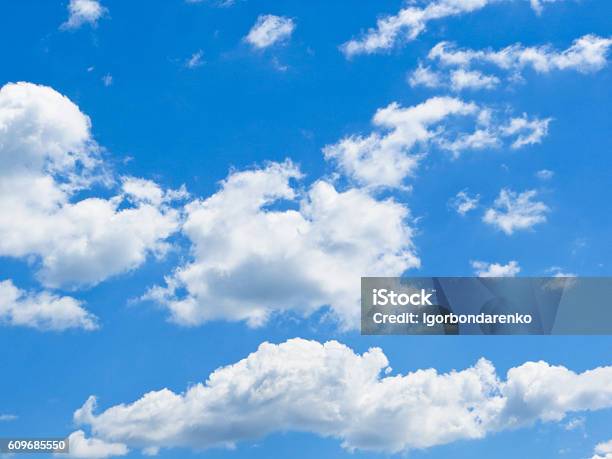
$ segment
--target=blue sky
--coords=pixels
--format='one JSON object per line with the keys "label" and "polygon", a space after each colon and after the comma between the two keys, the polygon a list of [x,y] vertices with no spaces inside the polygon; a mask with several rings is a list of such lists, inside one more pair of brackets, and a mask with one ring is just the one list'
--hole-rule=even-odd
{"label": "blue sky", "polygon": [[[90,436],[93,422],[77,426],[72,415],[90,395],[97,395],[100,412],[121,403],[132,403],[145,393],[166,388],[178,394],[205,380],[218,367],[235,364],[265,341],[278,344],[296,337],[322,342],[336,339],[358,354],[379,346],[389,360],[393,376],[432,367],[440,373],[470,368],[482,357],[490,360],[503,380],[507,370],[538,359],[579,372],[611,365],[612,341],[609,337],[361,337],[352,325],[341,285],[332,292],[308,283],[318,277],[300,264],[285,264],[280,254],[242,253],[241,235],[272,253],[286,233],[264,233],[267,210],[287,216],[292,209],[313,220],[311,232],[326,232],[342,222],[329,222],[317,207],[313,183],[332,184],[337,194],[356,190],[353,199],[366,212],[384,216],[390,227],[370,237],[370,227],[364,227],[355,248],[369,248],[387,237],[410,241],[388,244],[395,253],[388,263],[375,266],[381,275],[469,275],[496,268],[518,275],[574,274],[610,276],[612,138],[609,127],[612,74],[604,51],[604,63],[593,67],[580,62],[538,71],[532,65],[508,69],[476,61],[467,71],[478,70],[499,80],[495,87],[456,90],[443,82],[433,86],[409,84],[411,74],[421,65],[446,79],[456,68],[427,57],[431,49],[442,41],[454,42],[459,50],[499,50],[519,42],[525,48],[547,45],[545,59],[571,47],[574,41],[589,34],[607,40],[611,35],[612,5],[602,0],[545,2],[539,15],[526,0],[503,1],[429,21],[423,31],[410,41],[402,34],[387,47],[349,56],[340,47],[349,40],[362,40],[378,19],[408,7],[401,2],[288,2],[263,4],[254,0],[236,0],[231,6],[212,2],[150,1],[145,4],[105,0],[100,18],[62,27],[68,19],[67,2],[30,1],[6,2],[0,8],[1,87],[14,82],[37,83],[66,97],[92,120],[88,138],[98,145],[96,155],[112,177],[69,192],[68,203],[119,195],[123,176],[147,179],[165,191],[185,186],[189,196],[152,205],[148,200],[128,199],[115,210],[155,206],[158,229],[162,234],[145,250],[143,259],[114,270],[102,265],[123,257],[121,248],[106,253],[95,281],[80,282],[79,272],[43,270],[51,254],[66,251],[51,238],[21,251],[0,245],[0,279],[31,295],[44,292],[73,299],[97,318],[98,329],[85,331],[82,326],[57,331],[15,322],[8,313],[0,330],[0,415],[13,415],[17,418],[0,422],[0,436],[63,436],[81,428]],[[374,186],[323,155],[325,147],[374,133],[380,139],[390,131],[373,123],[375,112],[395,102],[405,109],[441,96],[462,101],[468,117],[443,116],[429,129],[432,137],[412,147],[405,142],[398,155],[408,157],[427,152],[399,186]],[[421,448],[406,447],[403,453],[414,457],[593,457],[595,445],[612,439],[610,409],[568,410],[562,420],[487,432],[483,439],[459,439]],[[348,437],[331,433],[327,436],[288,427],[238,442],[235,449],[215,447],[197,452],[191,445],[160,449],[159,457],[386,457],[390,452],[358,447],[354,454],[340,445]],[[217,192],[222,208],[240,207],[242,198],[233,198],[230,177],[258,170],[271,182],[276,176],[265,167],[289,158],[304,175],[287,181],[298,198],[292,199],[281,185],[270,193],[280,197],[252,216],[262,226],[231,216],[221,221],[231,227],[226,233],[202,234],[207,206],[198,206]],[[220,299],[217,312],[197,288],[202,282],[212,282],[218,267],[234,260],[224,259],[224,250],[253,270],[245,279],[238,270],[230,272],[229,281],[246,282],[250,292]],[[346,257],[348,265],[367,268],[385,253],[370,256],[298,247],[296,260],[319,262],[348,276],[354,272],[333,257]],[[293,33],[262,49],[244,39],[262,14],[293,21]],[[455,159],[438,141],[456,139],[481,127],[495,138],[496,146],[463,149]],[[258,268],[266,281],[276,272],[276,281],[301,289],[298,297],[248,298],[256,288]],[[510,127],[513,119],[548,120],[544,133],[520,148],[511,148],[519,136]],[[519,194],[535,191],[516,215],[496,202],[504,188]],[[462,216],[452,205],[461,190],[478,201]],[[205,275],[193,282],[174,274],[177,267],[202,269]],[[10,153],[11,130],[0,130],[0,154]],[[19,232],[10,223],[0,222],[3,239]],[[265,319],[253,326],[259,312],[250,310],[251,300],[266,311]],[[155,286],[165,289],[161,297],[138,300]],[[143,444],[130,444],[128,457],[141,457]],[[492,112],[491,124],[477,124],[476,115]],[[224,249],[210,262],[210,240]],[[196,303],[195,312],[180,309],[184,299]],[[201,63],[190,68],[186,63],[201,52]],[[125,441],[119,436],[98,434],[104,441]],[[567,422],[578,419],[578,428],[566,430]],[[173,292],[164,277],[181,285]],[[239,195],[259,192],[246,186]],[[158,227],[175,225],[168,235]],[[417,2],[415,8],[437,2]],[[406,230],[391,224],[401,220]]]}

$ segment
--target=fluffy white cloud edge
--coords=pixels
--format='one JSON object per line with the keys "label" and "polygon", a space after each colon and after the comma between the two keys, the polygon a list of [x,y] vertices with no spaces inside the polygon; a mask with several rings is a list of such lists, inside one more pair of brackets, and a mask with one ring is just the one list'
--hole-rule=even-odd
{"label": "fluffy white cloud edge", "polygon": [[111,457],[126,455],[129,451],[126,445],[119,443],[106,442],[96,438],[87,438],[82,429],[71,433],[68,437],[69,451],[69,455],[57,453],[53,455],[56,457],[67,457],[78,459],[103,459]]}
{"label": "fluffy white cloud edge", "polygon": [[265,167],[231,173],[221,184],[220,190],[207,198],[190,202],[185,208],[186,217],[182,230],[191,243],[191,260],[176,269],[172,275],[166,277],[166,285],[152,288],[144,298],[157,301],[168,308],[174,321],[184,325],[196,325],[212,320],[246,321],[250,326],[262,326],[275,314],[291,312],[301,316],[307,316],[327,305],[331,316],[345,329],[355,329],[359,322],[359,280],[363,275],[400,275],[408,269],[418,267],[420,262],[413,245],[409,209],[392,199],[378,199],[356,187],[339,192],[331,181],[319,180],[305,188],[300,185],[302,175],[297,166],[288,160],[282,163],[269,163]]}
{"label": "fluffy white cloud edge", "polygon": [[82,307],[82,302],[70,296],[61,296],[45,291],[35,293],[27,292],[16,287],[11,280],[0,280],[0,325],[19,326],[43,330],[61,331],[74,328],[88,330],[98,329],[97,318]]}
{"label": "fluffy white cloud edge", "polygon": [[[94,285],[112,276],[127,272],[141,266],[149,255],[160,257],[169,249],[167,238],[179,228],[180,213],[169,204],[173,200],[186,198],[186,190],[165,190],[150,180],[128,177],[117,180],[107,171],[98,154],[100,149],[92,138],[90,120],[73,102],[50,87],[20,82],[6,84],[0,90],[0,255],[28,259],[35,262],[38,278],[46,288],[73,287]],[[120,187],[119,193],[111,198],[93,197],[92,184],[101,182],[108,187]],[[79,200],[73,199],[78,191],[87,197]]]}
{"label": "fluffy white cloud edge", "polygon": [[596,453],[592,457],[592,459],[612,459],[612,440],[608,440],[610,441],[600,443],[596,445],[594,453]]}
{"label": "fluffy white cloud edge", "polygon": [[442,373],[429,369],[393,375],[386,357],[380,348],[373,348],[361,355],[334,340],[323,344],[298,338],[277,345],[265,343],[245,359],[214,371],[205,383],[196,384],[179,394],[167,389],[149,392],[135,402],[113,406],[96,415],[96,397],[91,397],[74,414],[75,421],[90,428],[94,436],[105,441],[123,443],[128,447],[150,449],[181,447],[200,449],[215,447],[234,447],[238,442],[255,440],[277,432],[298,431],[339,439],[345,449],[394,452],[422,449],[466,439],[481,439],[491,433],[530,426],[537,422],[561,422],[569,413],[612,408],[612,367],[601,367],[579,373],[543,362],[529,362],[509,369],[504,380],[498,376],[491,362],[484,359],[464,370]]}

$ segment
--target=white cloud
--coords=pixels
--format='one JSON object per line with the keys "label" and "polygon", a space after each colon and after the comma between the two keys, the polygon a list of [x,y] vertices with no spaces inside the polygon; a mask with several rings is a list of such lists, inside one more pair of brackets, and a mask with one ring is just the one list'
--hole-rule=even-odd
{"label": "white cloud", "polygon": [[111,76],[113,75],[107,74],[102,77],[102,79],[103,85],[107,87],[111,86],[113,82],[113,77]]}
{"label": "white cloud", "polygon": [[[162,256],[168,248],[166,238],[178,228],[179,215],[162,200],[154,203],[128,189],[111,198],[95,198],[89,190],[93,183],[102,180],[109,181],[108,174],[101,174],[100,169],[103,165],[97,155],[99,148],[92,139],[90,131],[91,121],[67,98],[48,87],[25,83],[11,83],[0,88],[0,256],[34,259],[38,270],[38,278],[48,287],[88,285],[95,284],[107,278],[136,268],[142,264],[150,254]],[[90,196],[79,200],[72,199],[77,191]],[[154,182],[148,182],[150,188],[157,188],[160,195],[165,194]],[[123,187],[130,187],[130,182],[124,180]]]}
{"label": "white cloud", "polygon": [[573,70],[586,73],[598,71],[607,65],[607,55],[612,44],[612,38],[605,38],[594,35],[586,35],[575,40],[570,47],[562,51],[557,51],[550,45],[526,47],[520,44],[515,44],[497,51],[490,49],[481,50],[459,49],[453,43],[441,42],[431,49],[428,55],[429,60],[435,60],[442,66],[453,66],[468,67],[476,63],[486,63],[508,71],[519,72],[528,67],[539,73],[547,73],[552,71]]}
{"label": "white cloud", "polygon": [[411,87],[415,87],[422,86],[429,88],[438,88],[444,85],[441,74],[434,71],[429,67],[419,64],[416,70],[413,71],[409,76],[408,81]]}
{"label": "white cloud", "polygon": [[477,65],[485,66],[489,73],[491,65],[508,73],[506,81],[510,83],[523,80],[522,71],[528,67],[539,73],[548,73],[553,71],[574,70],[583,73],[595,72],[607,66],[607,56],[612,43],[612,38],[604,38],[593,35],[586,35],[574,41],[570,47],[559,52],[549,45],[526,47],[520,44],[515,44],[496,51],[489,48],[484,50],[460,49],[454,43],[442,42],[433,47],[428,54],[428,59],[436,63],[438,68],[433,68],[422,63],[409,75],[409,82],[412,87],[421,86],[432,88],[445,88],[455,91],[493,89],[501,83],[500,76],[483,73],[480,69],[471,68]]}
{"label": "white cloud", "polygon": [[474,70],[470,71],[462,69],[457,70],[452,72],[450,76],[451,84],[451,88],[455,91],[461,91],[467,89],[477,90],[480,89],[491,89],[497,86],[500,81],[497,77],[489,75],[484,75],[483,73]]}
{"label": "white cloud", "polygon": [[76,29],[87,23],[96,26],[98,20],[107,13],[107,9],[101,5],[98,0],[70,0],[68,7],[69,17],[67,21],[62,24],[61,28],[66,29]]}
{"label": "white cloud", "polygon": [[255,24],[244,39],[255,48],[263,49],[285,40],[290,37],[295,28],[295,22],[290,18],[272,15],[260,15]]}
{"label": "white cloud", "polygon": [[197,449],[216,447],[232,447],[240,441],[252,441],[273,433],[290,431],[307,432],[340,440],[344,449],[394,452],[421,449],[467,439],[480,439],[493,432],[529,426],[536,422],[560,422],[570,413],[612,408],[612,367],[601,367],[579,373],[543,362],[529,362],[509,370],[504,381],[498,377],[492,364],[484,359],[464,370],[439,373],[434,369],[420,370],[403,375],[387,375],[390,371],[388,359],[378,347],[360,355],[336,341],[324,343],[293,339],[278,345],[265,343],[245,359],[217,370],[203,383],[195,384],[179,395],[168,389],[149,392],[135,402],[116,405],[96,414],[96,399],[92,396],[74,415],[75,421],[89,426],[96,437],[137,447],[158,448],[187,447]]}
{"label": "white cloud", "polygon": [[0,414],[0,422],[7,422],[12,421],[18,419],[18,416],[10,414]]}
{"label": "white cloud", "polygon": [[577,275],[573,273],[565,271],[563,268],[556,266],[552,266],[546,270],[547,273],[552,275],[557,278],[573,277],[577,277]]}
{"label": "white cloud", "polygon": [[361,184],[375,187],[380,186],[401,187],[403,180],[414,172],[424,154],[412,151],[416,145],[425,143],[440,135],[440,130],[428,129],[451,115],[473,115],[479,111],[475,104],[464,102],[458,99],[446,97],[434,97],[416,106],[404,108],[395,103],[378,110],[373,119],[373,125],[388,132],[375,132],[366,137],[358,136],[350,136],[333,145],[329,145],[324,148],[324,155],[326,159],[335,161],[342,172]]}
{"label": "white cloud", "polygon": [[459,135],[453,140],[441,139],[438,142],[441,147],[452,152],[455,157],[458,157],[462,151],[471,150],[480,150],[490,148],[498,148],[501,143],[499,128],[484,127],[486,128],[478,128],[470,133],[463,133]]}
{"label": "white cloud", "polygon": [[543,169],[536,172],[536,177],[541,180],[549,180],[553,178],[554,174],[554,172],[550,170],[546,169]]}
{"label": "white cloud", "polygon": [[203,58],[204,54],[202,50],[199,50],[193,54],[192,55],[185,63],[185,67],[189,69],[193,69],[201,66],[205,64]]}
{"label": "white cloud", "polygon": [[[353,39],[345,43],[341,47],[342,52],[348,57],[361,54],[370,54],[387,50],[399,44],[416,39],[425,29],[429,22],[476,11],[501,0],[433,0],[423,7],[414,6],[412,1],[408,6],[402,9],[395,15],[389,15],[378,19],[376,28],[371,28],[358,39]],[[531,0],[531,4],[536,12],[541,11],[541,4],[536,0]],[[547,0],[551,2],[555,0]]]}
{"label": "white cloud", "polygon": [[595,449],[595,453],[592,459],[612,459],[612,440],[608,440],[610,441],[600,443],[596,445]]}
{"label": "white cloud", "polygon": [[0,325],[19,326],[28,327],[43,330],[61,331],[72,328],[79,328],[87,330],[93,330],[97,328],[97,318],[81,307],[81,302],[69,296],[58,296],[46,291],[35,293],[26,292],[17,288],[11,280],[1,280],[0,285]]}
{"label": "white cloud", "polygon": [[512,144],[512,148],[517,149],[528,145],[539,144],[548,133],[548,128],[552,118],[529,120],[526,114],[521,117],[511,119],[508,125],[502,128],[502,134],[509,136],[517,136],[515,141]]}
{"label": "white cloud", "polygon": [[157,208],[163,207],[165,205],[177,200],[183,200],[190,197],[184,185],[177,190],[164,190],[160,188],[158,184],[150,180],[128,176],[121,177],[121,187],[125,197],[131,202],[135,204],[142,203],[150,204]]}
{"label": "white cloud", "polygon": [[480,261],[472,261],[471,264],[477,276],[482,277],[514,277],[521,271],[517,261],[514,260],[504,265],[497,263],[491,263]]}
{"label": "white cloud", "polygon": [[479,193],[471,197],[467,191],[468,190],[462,190],[457,193],[455,197],[451,200],[450,205],[456,212],[462,216],[464,216],[469,212],[477,208],[479,203],[480,197]]}
{"label": "white cloud", "polygon": [[[336,144],[326,146],[323,151],[326,159],[334,162],[342,173],[361,185],[368,187],[403,187],[405,178],[413,175],[421,159],[425,156],[427,147],[437,147],[451,152],[457,157],[461,151],[488,148],[495,148],[501,145],[503,138],[513,137],[513,147],[517,148],[540,141],[547,132],[547,127],[550,120],[529,119],[525,116],[504,121],[492,121],[490,109],[477,106],[473,103],[450,97],[433,97],[418,105],[406,108],[394,103],[377,111],[373,119],[373,124],[378,130],[367,136],[354,135],[345,137]],[[458,130],[453,124],[454,117],[469,117],[476,126],[474,131],[467,133]]]}
{"label": "white cloud", "polygon": [[[110,457],[126,455],[129,451],[125,444],[117,443],[111,443],[95,438],[86,438],[85,434],[81,429],[70,434],[68,438],[69,444],[69,452],[68,457],[80,459],[102,459]],[[64,454],[56,454],[56,456],[67,456]]]}
{"label": "white cloud", "polygon": [[570,419],[565,423],[563,427],[566,431],[570,431],[578,429],[584,429],[586,421],[585,417],[577,417]]}
{"label": "white cloud", "polygon": [[174,321],[186,325],[195,325],[212,320],[246,321],[253,327],[266,322],[272,314],[290,311],[306,316],[327,304],[343,328],[355,328],[359,321],[359,284],[361,275],[399,275],[407,269],[420,265],[412,244],[412,229],[408,226],[409,210],[392,200],[376,200],[361,189],[338,190],[329,182],[320,179],[300,195],[292,183],[302,177],[296,166],[288,162],[268,164],[265,168],[233,173],[223,182],[219,191],[206,199],[193,201],[186,206],[186,220],[182,230],[192,243],[192,260],[179,268],[165,280],[168,286],[152,288],[146,297],[159,301],[168,307]]}
{"label": "white cloud", "polygon": [[516,231],[529,229],[536,225],[546,221],[546,214],[550,209],[542,202],[533,200],[537,193],[535,190],[529,190],[519,194],[511,190],[505,188],[500,191],[499,197],[495,201],[493,207],[486,210],[483,221],[498,228],[506,234],[511,235]]}
{"label": "white cloud", "polygon": [[423,86],[431,89],[436,88],[447,88],[455,92],[470,90],[493,89],[500,83],[500,79],[493,75],[487,75],[477,70],[468,70],[461,68],[453,71],[447,74],[443,72],[433,70],[429,67],[420,64],[409,76],[408,81],[411,87]]}

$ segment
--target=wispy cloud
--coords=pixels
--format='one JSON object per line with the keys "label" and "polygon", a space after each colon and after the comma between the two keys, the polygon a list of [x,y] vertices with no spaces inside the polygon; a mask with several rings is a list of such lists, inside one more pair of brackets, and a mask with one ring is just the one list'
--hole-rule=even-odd
{"label": "wispy cloud", "polygon": [[260,15],[258,19],[245,38],[245,41],[255,48],[260,49],[266,48],[278,43],[285,41],[289,38],[295,29],[295,22],[290,18],[272,15]]}
{"label": "wispy cloud", "polygon": [[484,222],[496,227],[505,233],[510,235],[517,231],[530,229],[534,226],[546,222],[546,214],[551,210],[543,203],[534,199],[538,193],[534,190],[530,190],[520,193],[505,188],[500,191],[499,197],[495,201],[493,206],[487,210],[483,218]]}
{"label": "wispy cloud", "polygon": [[68,7],[69,15],[68,20],[60,26],[63,29],[76,29],[85,24],[96,26],[99,19],[109,12],[98,0],[70,0]]}
{"label": "wispy cloud", "polygon": [[[370,54],[388,50],[399,44],[416,39],[426,28],[429,22],[473,12],[481,9],[492,3],[497,3],[497,0],[436,0],[429,2],[425,7],[414,6],[411,1],[407,7],[400,10],[397,14],[385,16],[377,21],[376,27],[368,29],[361,37],[350,40],[341,46],[341,50],[348,58],[361,54]],[[552,3],[561,0],[531,0],[531,6],[538,13],[542,11],[542,2]]]}
{"label": "wispy cloud", "polygon": [[469,212],[477,208],[480,200],[480,195],[476,194],[472,196],[469,194],[468,190],[460,190],[456,195],[450,202],[450,205],[459,215],[464,216]]}
{"label": "wispy cloud", "polygon": [[185,67],[189,69],[194,69],[200,67],[205,63],[203,58],[204,54],[202,50],[198,50],[190,56],[190,57],[185,63]]}

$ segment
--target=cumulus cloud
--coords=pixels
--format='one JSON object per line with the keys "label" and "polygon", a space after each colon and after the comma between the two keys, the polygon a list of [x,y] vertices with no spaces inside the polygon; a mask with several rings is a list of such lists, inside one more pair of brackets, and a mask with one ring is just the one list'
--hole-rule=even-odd
{"label": "cumulus cloud", "polygon": [[[488,65],[509,73],[509,80],[514,81],[521,78],[522,71],[527,68],[542,74],[556,71],[573,70],[582,73],[592,73],[600,70],[607,65],[609,51],[612,46],[612,38],[606,38],[593,35],[586,35],[577,39],[566,50],[556,50],[551,44],[527,47],[517,43],[499,50],[487,49],[482,50],[460,49],[454,43],[442,42],[433,47],[428,54],[428,59],[437,63],[440,68],[435,70],[420,64],[413,73],[413,77],[410,81],[413,86],[427,86],[427,80],[417,77],[426,69],[437,76],[438,87],[443,86],[456,90],[464,89],[461,85],[474,89],[493,89],[500,81],[498,77],[491,75],[484,75],[478,70],[470,68],[476,65]],[[460,67],[446,74],[443,70],[449,67]]]}
{"label": "cumulus cloud", "polygon": [[[141,265],[150,254],[160,256],[168,249],[166,238],[178,228],[179,214],[166,203],[173,195],[163,191],[153,182],[146,182],[149,192],[158,196],[154,201],[136,192],[133,179],[124,179],[122,191],[110,198],[91,197],[90,189],[95,183],[111,181],[108,175],[100,172],[102,164],[98,154],[99,148],[91,137],[91,122],[74,103],[51,88],[27,83],[10,83],[0,88],[0,256],[35,259],[39,277],[46,287],[93,285],[111,276],[129,271]],[[89,196],[79,200],[73,199],[77,192]]]}
{"label": "cumulus cloud", "polygon": [[483,220],[486,223],[496,227],[508,235],[512,234],[516,231],[529,229],[536,225],[546,221],[546,215],[550,209],[542,202],[534,200],[538,192],[534,190],[530,190],[520,193],[504,188],[500,192],[492,207],[486,210]]}
{"label": "cumulus cloud", "polygon": [[166,287],[153,287],[145,297],[165,304],[171,312],[173,320],[183,325],[195,325],[212,320],[246,321],[252,326],[263,325],[272,314],[288,310],[305,316],[324,306],[330,306],[332,315],[346,328],[357,327],[359,319],[359,285],[361,275],[397,275],[420,264],[413,247],[408,209],[391,199],[377,200],[360,189],[338,190],[329,182],[320,179],[301,194],[293,183],[302,178],[297,166],[288,161],[283,163],[271,163],[264,168],[232,173],[221,185],[221,189],[210,197],[187,204],[183,231],[192,244],[192,259],[166,278]]}
{"label": "cumulus cloud", "polygon": [[78,328],[86,330],[93,330],[97,328],[97,318],[83,308],[81,302],[69,296],[59,296],[47,291],[35,293],[27,292],[16,287],[11,280],[2,280],[0,284],[0,325],[19,326],[45,330],[61,331],[72,328]]}
{"label": "cumulus cloud", "polygon": [[62,24],[61,28],[66,29],[75,29],[80,27],[85,24],[96,26],[99,19],[106,14],[108,10],[100,4],[99,0],[70,0],[68,7],[69,17],[67,21]]}
{"label": "cumulus cloud", "polygon": [[[435,0],[428,3],[425,7],[415,6],[413,1],[394,15],[388,15],[378,19],[376,27],[368,29],[360,38],[353,39],[341,45],[341,50],[348,58],[361,54],[370,54],[388,50],[399,44],[416,39],[425,30],[429,22],[473,12],[481,9],[500,0]],[[542,0],[531,0],[531,5],[537,13],[542,11]],[[556,0],[543,0],[550,3]]]}
{"label": "cumulus cloud", "polygon": [[412,151],[415,146],[431,140],[440,135],[440,131],[428,129],[451,115],[465,116],[477,113],[479,108],[474,104],[447,97],[434,97],[416,106],[404,108],[395,102],[377,111],[372,123],[382,131],[375,132],[366,137],[358,136],[349,136],[335,144],[324,147],[324,155],[326,159],[335,161],[342,172],[361,184],[371,186],[383,186],[400,187],[405,178],[413,173],[424,154]]}
{"label": "cumulus cloud", "polygon": [[612,459],[612,440],[608,440],[610,441],[600,443],[596,445],[594,453],[596,453],[592,457],[592,459]]}
{"label": "cumulus cloud", "polygon": [[260,15],[244,40],[257,49],[263,49],[288,39],[294,31],[295,27],[294,21],[290,18],[272,15]]}
{"label": "cumulus cloud", "polygon": [[184,447],[199,449],[215,447],[232,447],[238,442],[255,440],[276,432],[307,432],[338,439],[346,450],[399,452],[430,447],[467,439],[480,439],[493,432],[529,426],[536,422],[558,422],[571,413],[612,407],[612,367],[601,367],[580,373],[544,362],[529,362],[510,369],[504,380],[498,376],[491,362],[481,358],[473,367],[441,374],[432,368],[404,374],[390,375],[389,362],[380,348],[373,348],[361,355],[335,341],[321,343],[299,339],[293,339],[278,345],[265,343],[245,359],[217,370],[204,382],[192,386],[180,394],[167,389],[149,392],[134,402],[112,406],[96,414],[96,397],[90,397],[74,415],[75,421],[90,427],[95,436],[108,441],[121,442],[135,448],[161,448]]}
{"label": "cumulus cloud", "polygon": [[513,260],[505,265],[497,263],[491,263],[480,261],[472,261],[471,264],[477,276],[482,277],[515,277],[520,272],[520,268],[518,262]]}
{"label": "cumulus cloud", "polygon": [[[394,103],[377,111],[373,119],[373,123],[377,130],[367,136],[354,135],[346,137],[335,144],[326,146],[323,150],[325,158],[334,162],[342,173],[361,185],[368,187],[402,187],[406,178],[413,175],[419,163],[425,155],[427,147],[435,147],[450,151],[457,157],[461,151],[500,147],[504,138],[512,138],[512,147],[517,148],[538,142],[546,135],[549,120],[530,119],[525,116],[508,120],[493,120],[491,110],[457,98],[447,97],[433,97],[418,105],[406,108]],[[471,132],[465,132],[459,130],[453,120],[460,117],[472,121],[475,126]]]}
{"label": "cumulus cloud", "polygon": [[[110,457],[126,455],[129,451],[127,447],[123,444],[106,442],[102,440],[94,438],[86,438],[85,434],[81,429],[70,434],[68,438],[70,451],[68,457],[80,459],[102,459]],[[60,454],[56,454],[59,458]],[[65,456],[65,454],[61,454],[61,456]]]}
{"label": "cumulus cloud", "polygon": [[477,194],[471,197],[467,190],[463,190],[458,192],[456,196],[451,200],[450,205],[459,215],[464,216],[469,212],[477,208],[480,200],[480,196],[481,195]]}

